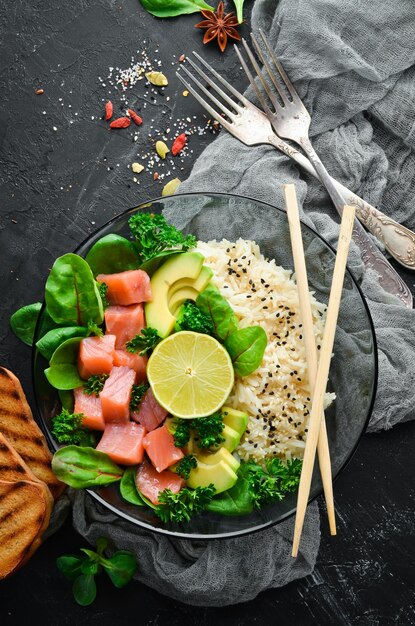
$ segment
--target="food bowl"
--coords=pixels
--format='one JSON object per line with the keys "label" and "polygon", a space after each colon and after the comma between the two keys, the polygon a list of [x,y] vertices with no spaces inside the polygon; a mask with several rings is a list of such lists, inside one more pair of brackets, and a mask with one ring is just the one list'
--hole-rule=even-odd
{"label": "food bowl", "polygon": [[[369,421],[375,397],[377,381],[377,353],[375,332],[369,311],[361,291],[353,275],[347,269],[344,281],[336,335],[329,377],[328,389],[336,393],[336,398],[326,411],[326,420],[334,480],[343,471],[356,449]],[[266,258],[275,259],[276,264],[292,271],[293,267],[289,229],[286,213],[268,204],[249,198],[229,194],[207,193],[189,193],[159,198],[122,213],[104,225],[86,239],[75,252],[83,257],[97,240],[110,232],[129,237],[128,218],[137,211],[163,213],[169,222],[204,241],[241,238],[255,241]],[[112,486],[87,490],[91,497],[105,507],[133,524],[151,531],[183,538],[200,539],[213,539],[235,537],[261,530],[281,522],[295,514],[297,493],[290,493],[281,501],[245,515],[227,516],[204,512],[181,524],[165,524],[148,508],[135,506],[122,499],[118,486]],[[318,301],[327,304],[336,252],[321,236],[305,224],[301,224],[305,252],[309,286]],[[47,382],[44,372],[47,362],[34,347],[32,362],[33,381],[38,415],[52,450],[56,451],[60,447],[50,432],[51,418],[60,409],[58,392]],[[317,462],[308,501],[315,500],[323,491]],[[42,313],[36,329],[35,342],[39,331]]]}

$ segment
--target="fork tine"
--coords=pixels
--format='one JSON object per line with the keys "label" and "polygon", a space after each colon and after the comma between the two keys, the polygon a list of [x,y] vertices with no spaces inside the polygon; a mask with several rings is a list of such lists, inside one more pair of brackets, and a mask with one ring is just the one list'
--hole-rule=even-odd
{"label": "fork tine", "polygon": [[[275,96],[275,95],[269,87],[263,77],[261,70],[245,40],[243,38],[242,41],[243,45],[250,61],[255,70],[264,90],[268,96],[273,105],[275,110],[278,110],[281,106]],[[267,113],[272,114],[270,108],[266,104]],[[251,84],[255,84],[252,77]]]}
{"label": "fork tine", "polygon": [[251,34],[251,39],[254,46],[257,54],[265,68],[267,72],[270,79],[277,90],[285,106],[288,104],[288,100],[287,96],[276,79],[274,74],[260,47],[256,38],[252,32]]}
{"label": "fork tine", "polygon": [[293,85],[287,75],[283,67],[280,62],[275,55],[270,45],[269,41],[262,30],[263,29],[259,29],[259,32],[270,56],[272,59],[280,75],[291,95],[293,99],[299,100],[299,97]]}
{"label": "fork tine", "polygon": [[[212,93],[193,75],[191,73],[186,67],[182,66],[181,70],[182,69],[187,75],[211,101],[215,103],[219,109],[229,117],[233,121],[235,121],[237,113],[231,111],[222,103],[215,97],[213,93]],[[199,68],[195,67],[196,71]]]}
{"label": "fork tine", "polygon": [[[207,102],[200,95],[193,87],[193,86],[184,79],[179,72],[176,72],[176,75],[186,88],[195,98],[208,112],[211,116],[215,119],[225,128],[230,132],[232,132],[232,125],[229,121],[225,119]],[[193,78],[189,72],[188,73],[193,80]]]}
{"label": "fork tine", "polygon": [[254,78],[239,50],[235,43],[234,48],[236,53],[243,68],[248,78],[250,83],[254,90],[263,108],[264,112],[268,114],[272,114],[272,113],[262,93],[258,88]]}
{"label": "fork tine", "polygon": [[212,67],[197,53],[193,50],[193,55],[217,78],[228,90],[244,104],[248,104],[248,101],[243,94],[242,94],[237,90]]}
{"label": "fork tine", "polygon": [[192,66],[195,70],[205,81],[211,87],[232,107],[234,108],[237,113],[240,113],[241,109],[240,105],[236,103],[219,87],[216,84],[210,77],[189,58],[187,58],[188,63]]}

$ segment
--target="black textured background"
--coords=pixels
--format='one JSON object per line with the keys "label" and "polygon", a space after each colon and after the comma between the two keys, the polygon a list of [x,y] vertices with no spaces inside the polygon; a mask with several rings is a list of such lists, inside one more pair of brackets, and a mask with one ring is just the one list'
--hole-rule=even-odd
{"label": "black textured background", "polygon": [[[176,176],[185,180],[196,157],[215,136],[210,132],[190,137],[190,151],[163,182],[155,181],[149,171],[139,175],[140,185],[134,184],[129,166],[150,148],[160,129],[173,128],[173,121],[191,116],[191,124],[205,126],[203,112],[191,96],[184,98],[175,74],[179,56],[196,48],[238,86],[245,84],[231,47],[223,56],[214,46],[202,46],[202,33],[193,27],[200,15],[185,16],[171,20],[157,20],[145,12],[137,0],[59,0],[1,1],[0,6],[0,258],[0,363],[18,374],[31,404],[30,351],[13,336],[8,325],[9,314],[24,304],[41,299],[46,273],[56,257],[73,249],[93,230],[124,209],[160,195],[163,183]],[[117,591],[102,575],[98,581],[98,598],[90,608],[80,608],[73,600],[68,582],[56,571],[55,558],[65,552],[77,552],[86,543],[71,527],[70,521],[44,544],[22,570],[0,584],[0,624],[24,624],[29,619],[47,624],[137,624],[148,626],[277,624],[302,626],[361,625],[378,626],[415,624],[415,588],[414,423],[381,434],[365,436],[354,458],[335,486],[339,537],[330,539],[322,514],[322,544],[314,574],[282,589],[263,592],[255,601],[221,609],[197,608],[179,604],[137,582]],[[144,121],[138,141],[133,142],[131,129],[111,132],[101,118],[104,101],[110,92],[110,84],[104,88],[98,78],[106,79],[109,67],[127,68],[146,49],[150,61],[160,60],[170,83],[162,96],[144,88],[144,80],[128,91],[129,103],[143,114]],[[113,89],[110,94],[117,111],[121,96]],[[401,272],[413,291],[413,274]],[[248,33],[250,0],[245,11],[248,23],[241,31]],[[37,87],[45,90],[43,95],[34,95]]]}

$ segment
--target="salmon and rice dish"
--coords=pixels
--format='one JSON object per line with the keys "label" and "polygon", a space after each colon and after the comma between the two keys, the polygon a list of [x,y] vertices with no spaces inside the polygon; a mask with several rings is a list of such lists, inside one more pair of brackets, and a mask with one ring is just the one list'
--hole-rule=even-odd
{"label": "salmon and rice dish", "polygon": [[[264,257],[255,241],[201,241],[177,229],[160,215],[140,212],[129,217],[129,236],[109,234],[96,241],[84,258],[71,252],[55,260],[45,285],[45,301],[35,347],[45,362],[45,379],[59,393],[60,404],[49,425],[56,447],[51,467],[58,478],[75,489],[93,489],[112,484],[129,505],[149,508],[166,524],[186,524],[196,514],[243,515],[278,502],[298,487],[311,407],[311,399],[296,282],[291,271]],[[310,293],[317,346],[322,341],[326,308]],[[327,393],[327,405],[334,398]]]}

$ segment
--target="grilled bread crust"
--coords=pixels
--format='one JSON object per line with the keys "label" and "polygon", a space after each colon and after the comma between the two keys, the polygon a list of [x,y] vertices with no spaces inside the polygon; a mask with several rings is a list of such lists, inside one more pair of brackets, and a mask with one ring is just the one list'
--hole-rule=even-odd
{"label": "grilled bread crust", "polygon": [[[43,433],[35,421],[19,379],[11,372],[4,367],[0,367],[0,432],[5,436],[38,479],[45,482],[56,501],[66,488],[65,484],[58,480],[53,473],[51,467],[52,456]],[[1,469],[0,478],[6,480],[3,468]]]}
{"label": "grilled bread crust", "polygon": [[22,566],[28,560],[41,544],[42,534],[48,526],[53,505],[53,499],[47,486],[40,481],[21,480],[13,481],[0,480],[0,580],[12,574]]}

